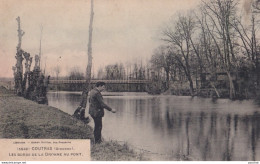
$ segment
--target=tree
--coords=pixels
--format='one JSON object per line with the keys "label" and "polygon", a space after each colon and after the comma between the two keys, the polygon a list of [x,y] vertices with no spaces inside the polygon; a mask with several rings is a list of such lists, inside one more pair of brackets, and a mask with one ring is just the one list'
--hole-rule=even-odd
{"label": "tree", "polygon": [[254,13],[258,13],[259,15],[260,11],[260,1],[258,0],[254,0],[254,3],[253,1],[252,6],[254,10],[253,11]]}
{"label": "tree", "polygon": [[191,67],[190,63],[192,56],[191,38],[194,31],[195,25],[195,23],[193,19],[190,15],[187,16],[179,15],[177,21],[174,22],[175,26],[172,28],[166,28],[163,32],[163,36],[164,36],[163,40],[171,44],[172,50],[172,54],[175,55],[175,58],[179,63],[183,69],[187,78],[189,82],[190,90],[190,94],[192,95],[194,94],[193,79],[192,81]]}
{"label": "tree", "polygon": [[84,119],[85,115],[85,110],[87,102],[88,93],[90,89],[91,74],[92,62],[92,38],[93,24],[94,14],[93,7],[94,9],[94,4],[93,0],[91,0],[91,11],[90,15],[89,32],[88,49],[88,62],[86,70],[86,79],[85,86],[84,86],[81,98],[81,101],[79,107],[75,110],[74,114],[76,117],[79,113],[81,119]]}
{"label": "tree", "polygon": [[221,69],[220,68],[218,64],[218,55],[216,46],[214,44],[214,38],[210,35],[212,34],[214,30],[214,25],[213,28],[210,28],[207,23],[207,16],[205,15],[203,7],[199,9],[201,10],[201,12],[197,14],[195,14],[197,23],[197,30],[199,34],[197,39],[197,42],[195,42],[191,39],[192,46],[196,55],[198,64],[199,66],[199,71],[201,83],[201,87],[207,87],[206,77],[208,76],[210,86],[214,89],[217,96],[217,97],[221,97],[218,91],[216,85],[217,79],[217,71]]}
{"label": "tree", "polygon": [[174,62],[171,54],[169,50],[166,46],[161,46],[157,48],[151,58],[152,67],[155,69],[159,69],[163,68],[166,74],[166,90],[169,89],[169,84],[170,76],[171,66],[173,66],[173,62]]}
{"label": "tree", "polygon": [[104,79],[105,77],[105,73],[103,68],[99,68],[98,71],[97,75],[97,79]]}
{"label": "tree", "polygon": [[24,59],[23,56],[24,51],[23,51],[21,47],[22,43],[22,38],[25,33],[21,28],[20,17],[18,17],[16,18],[18,25],[18,39],[17,52],[15,57],[16,59],[16,64],[14,69],[13,70],[15,74],[15,86],[16,92],[18,95],[22,95],[23,89],[22,90],[23,76],[23,67],[22,63]]}
{"label": "tree", "polygon": [[214,45],[217,49],[218,58],[217,59],[222,68],[222,70],[226,72],[229,82],[229,95],[230,99],[235,99],[235,89],[233,80],[231,74],[235,71],[236,67],[235,63],[236,59],[235,51],[236,45],[236,36],[235,31],[231,24],[231,22],[236,18],[237,2],[234,0],[212,0],[205,2],[204,0],[203,3],[204,7],[202,9],[203,14],[207,17],[205,23],[208,31],[210,35],[214,42]]}
{"label": "tree", "polygon": [[[232,24],[235,29],[237,32],[242,43],[242,45],[240,45],[241,51],[242,51],[244,56],[242,58],[241,56],[239,61],[240,61],[242,65],[240,69],[247,69],[247,71],[253,72],[256,76],[256,83],[258,88],[260,84],[260,75],[259,70],[260,72],[259,59],[259,43],[257,40],[257,35],[256,37],[257,31],[256,21],[255,17],[257,17],[252,13],[251,17],[251,21],[250,25],[246,27],[246,26],[242,24],[241,19],[242,18],[234,20],[233,24]],[[249,79],[244,79],[247,80]]]}
{"label": "tree", "polygon": [[68,78],[70,80],[83,80],[84,78],[84,73],[79,70],[79,67],[73,67],[70,72]]}
{"label": "tree", "polygon": [[125,69],[123,65],[124,64],[114,64],[110,65],[107,65],[105,68],[106,76],[105,78],[109,80],[115,79],[119,80],[120,79],[124,79],[125,73]]}
{"label": "tree", "polygon": [[[84,73],[80,71],[79,67],[73,67],[70,71],[68,76],[68,80],[82,80],[86,79],[84,77]],[[68,83],[68,89],[72,91],[82,91],[82,86],[84,85],[80,84],[76,84],[76,86],[74,83],[70,83],[69,85]]]}
{"label": "tree", "polygon": [[[39,67],[40,60],[38,55],[35,55],[35,63],[34,70],[30,71],[31,66],[32,62],[32,57],[30,57],[30,53],[23,51],[21,47],[22,43],[22,38],[25,33],[21,28],[20,16],[16,18],[18,25],[18,39],[17,52],[15,57],[16,59],[16,65],[11,69],[14,71],[15,87],[16,93],[20,96],[27,98],[42,104],[48,104],[47,95],[46,97],[49,78],[45,79],[44,75],[41,73],[40,66]],[[25,58],[25,64],[23,67],[23,61]],[[23,75],[23,72],[23,68],[25,68],[25,71]]]}
{"label": "tree", "polygon": [[26,95],[26,91],[28,88],[28,74],[29,74],[32,62],[32,57],[30,57],[30,53],[26,53],[26,52],[23,54],[25,59],[26,59],[25,66],[25,70],[24,77],[23,81],[22,90],[24,96]]}
{"label": "tree", "polygon": [[61,71],[60,65],[59,67],[57,64],[57,66],[53,68],[53,70],[57,81],[59,79],[59,75]]}

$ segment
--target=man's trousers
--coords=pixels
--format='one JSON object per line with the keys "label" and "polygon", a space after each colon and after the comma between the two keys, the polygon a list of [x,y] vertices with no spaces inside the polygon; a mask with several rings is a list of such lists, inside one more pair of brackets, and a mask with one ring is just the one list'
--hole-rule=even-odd
{"label": "man's trousers", "polygon": [[92,117],[94,121],[95,124],[94,129],[94,133],[95,143],[101,143],[102,142],[101,137],[102,123],[102,117]]}

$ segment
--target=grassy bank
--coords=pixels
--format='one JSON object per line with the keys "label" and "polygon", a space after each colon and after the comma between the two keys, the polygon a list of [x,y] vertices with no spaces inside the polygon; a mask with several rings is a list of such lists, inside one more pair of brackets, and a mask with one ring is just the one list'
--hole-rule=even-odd
{"label": "grassy bank", "polygon": [[[38,139],[89,139],[93,142],[93,129],[89,126],[78,120],[74,118],[70,115],[56,108],[45,105],[38,104],[32,101],[27,100],[21,97],[16,96],[11,92],[0,86],[0,138],[15,138]],[[98,145],[92,145],[91,150],[91,156],[92,160],[100,160],[104,161],[109,160],[142,160],[142,157],[134,152],[135,151],[129,149],[127,145],[121,145],[116,142],[112,141],[108,141]]]}
{"label": "grassy bank", "polygon": [[133,161],[137,161],[148,160],[148,158],[144,157],[145,156],[141,153],[137,154],[137,153],[132,150],[134,149],[129,148],[128,144],[120,144],[116,141],[106,141],[108,142],[103,142],[100,144],[94,145],[91,149],[91,156],[93,160],[95,160],[100,161],[98,160],[105,161],[115,161],[119,160],[124,161],[132,160]]}

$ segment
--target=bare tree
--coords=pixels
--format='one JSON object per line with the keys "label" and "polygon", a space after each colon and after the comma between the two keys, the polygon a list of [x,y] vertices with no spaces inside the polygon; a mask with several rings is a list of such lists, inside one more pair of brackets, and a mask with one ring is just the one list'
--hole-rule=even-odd
{"label": "bare tree", "polygon": [[241,47],[242,51],[245,55],[246,53],[247,60],[248,62],[253,63],[253,67],[255,68],[257,77],[257,83],[259,87],[259,80],[260,76],[259,71],[259,52],[260,54],[259,45],[260,47],[257,37],[257,32],[258,28],[256,24],[256,15],[252,14],[251,19],[251,23],[249,27],[248,25],[248,28],[243,25],[240,19],[236,19],[232,24],[238,33],[242,43]]}
{"label": "bare tree", "polygon": [[[21,47],[22,43],[22,38],[25,33],[21,28],[20,16],[16,18],[18,25],[18,39],[17,52],[15,57],[16,59],[16,65],[17,66],[13,67],[15,82],[15,88],[18,95],[25,95],[25,93],[27,85],[28,78],[28,74],[30,71],[31,64],[32,62],[32,58],[31,58],[29,53],[23,51]],[[23,62],[24,58],[26,60],[25,65],[25,72],[23,76]]]}
{"label": "bare tree", "polygon": [[[219,70],[218,59],[218,55],[216,47],[214,44],[214,40],[211,35],[212,34],[214,30],[213,29],[208,27],[206,23],[206,16],[204,13],[202,8],[200,8],[202,12],[197,14],[193,13],[196,17],[197,26],[198,38],[193,39],[192,37],[191,39],[191,43],[197,58],[197,61],[199,66],[199,70],[201,85],[201,87],[207,87],[206,79],[208,75],[208,77],[210,86],[213,88],[218,98],[220,95],[216,87],[216,84],[217,70]],[[192,40],[196,40],[195,42]]]}
{"label": "bare tree", "polygon": [[61,71],[60,65],[59,67],[57,64],[57,66],[53,68],[53,70],[55,74],[56,80],[60,79],[59,78],[59,75]]}
{"label": "bare tree", "polygon": [[194,95],[194,89],[191,71],[191,68],[190,61],[192,57],[192,53],[191,38],[194,31],[195,25],[195,23],[193,19],[189,14],[189,16],[185,16],[179,15],[177,20],[173,29],[169,28],[165,29],[163,32],[164,37],[163,40],[171,44],[173,54],[175,54],[175,58],[179,63],[183,69],[187,78],[189,82],[191,95]]}
{"label": "bare tree", "polygon": [[90,15],[89,32],[88,50],[88,62],[86,70],[86,80],[85,85],[83,89],[81,101],[79,107],[75,110],[74,114],[76,117],[79,113],[81,119],[84,119],[85,117],[85,110],[87,102],[88,93],[90,89],[91,74],[92,62],[92,37],[93,25],[94,13],[93,9],[94,7],[93,0],[91,0],[91,11]]}
{"label": "bare tree", "polygon": [[109,80],[116,79],[124,79],[125,73],[125,69],[122,63],[120,64],[115,64],[107,65],[105,68],[106,75],[105,76],[106,79],[111,79]]}
{"label": "bare tree", "polygon": [[219,64],[221,65],[223,71],[225,71],[228,77],[229,81],[229,95],[230,99],[236,98],[235,97],[235,89],[233,80],[231,74],[235,69],[235,62],[236,58],[235,54],[236,36],[234,32],[234,28],[231,26],[231,22],[236,18],[237,1],[233,0],[212,0],[205,2],[203,1],[204,6],[203,10],[203,14],[207,17],[205,23],[208,31],[210,35],[214,42],[214,46],[216,46],[218,55],[218,59],[220,60]]}
{"label": "bare tree", "polygon": [[41,47],[42,39],[42,35],[43,27],[41,24],[40,29],[41,31],[40,36],[40,40],[39,53],[39,66],[41,70],[41,64],[42,52]]}
{"label": "bare tree", "polygon": [[16,93],[19,95],[23,94],[22,93],[22,89],[23,91],[22,87],[23,75],[23,67],[22,63],[24,59],[23,56],[23,50],[21,49],[22,39],[22,38],[25,33],[21,28],[20,17],[18,17],[16,18],[18,25],[18,39],[17,52],[15,58],[16,58],[16,62],[15,69],[13,69],[15,73],[15,85]]}
{"label": "bare tree", "polygon": [[76,66],[72,68],[69,73],[68,79],[71,80],[83,80],[84,78],[84,73],[79,70],[81,69],[77,66]]}
{"label": "bare tree", "polygon": [[100,79],[104,79],[105,77],[105,73],[103,68],[102,67],[98,69],[97,78]]}
{"label": "bare tree", "polygon": [[[258,41],[258,27],[259,23],[257,15],[259,10],[259,0],[253,0],[250,2],[251,6],[251,22],[249,26],[242,22],[242,19],[238,17],[237,10],[238,1],[234,0],[204,0],[199,10],[199,14],[179,15],[173,27],[167,27],[163,32],[163,40],[169,44],[171,54],[175,62],[171,63],[169,67],[176,68],[169,71],[175,73],[171,76],[176,78],[177,69],[179,73],[184,72],[187,79],[190,85],[190,93],[194,95],[193,82],[195,76],[196,84],[198,84],[197,78],[199,73],[201,84],[200,86],[211,87],[215,90],[217,97],[220,97],[218,88],[227,84],[229,91],[229,98],[234,99],[243,96],[241,90],[243,85],[249,87],[248,83],[244,85],[242,74],[249,73],[258,80],[252,79],[252,81],[259,86],[260,71],[259,64],[260,45]],[[154,55],[151,59],[158,62],[157,66],[163,65],[166,66],[166,64],[158,61],[164,61],[163,58]],[[218,75],[222,75],[224,73],[228,79],[223,82],[218,79]],[[251,64],[250,68],[246,66]],[[247,70],[243,72],[244,69],[248,69]],[[247,10],[248,15],[249,10]]]}
{"label": "bare tree", "polygon": [[26,61],[25,62],[25,70],[23,82],[22,89],[23,95],[26,95],[26,90],[28,87],[28,74],[29,74],[32,62],[32,57],[30,57],[30,54],[25,52],[23,54]]}
{"label": "bare tree", "polygon": [[151,58],[152,67],[156,69],[160,69],[163,68],[166,74],[166,91],[169,87],[169,85],[170,75],[171,67],[174,65],[172,55],[168,48],[164,46],[159,46],[155,51],[152,57]]}
{"label": "bare tree", "polygon": [[260,11],[260,1],[258,0],[254,0],[254,3],[253,1],[252,6],[254,10],[253,11],[254,13],[258,13],[259,15]]}

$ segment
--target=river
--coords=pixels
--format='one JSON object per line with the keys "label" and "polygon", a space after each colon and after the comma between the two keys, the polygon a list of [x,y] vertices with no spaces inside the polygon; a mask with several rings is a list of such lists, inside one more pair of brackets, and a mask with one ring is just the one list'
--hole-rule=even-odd
{"label": "river", "polygon": [[[223,99],[213,100],[209,98],[204,98],[184,96],[178,96],[160,95],[156,96],[145,93],[114,93],[104,92],[104,101],[113,108],[117,109],[117,113],[112,113],[105,110],[105,116],[103,119],[103,126],[102,135],[107,140],[114,140],[126,142],[132,146],[140,150],[146,150],[152,153],[162,154],[175,157],[182,156],[190,157],[194,160],[230,160],[243,161],[260,160],[260,106],[255,104],[252,100],[234,101]],[[60,109],[67,113],[72,114],[79,104],[80,96],[80,92],[64,92],[48,92],[49,105]],[[93,127],[93,119],[89,124]]]}

